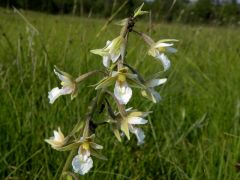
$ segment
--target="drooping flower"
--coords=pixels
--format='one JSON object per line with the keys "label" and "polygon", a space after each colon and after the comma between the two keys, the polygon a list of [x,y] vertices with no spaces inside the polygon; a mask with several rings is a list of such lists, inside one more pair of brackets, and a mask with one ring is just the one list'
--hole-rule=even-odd
{"label": "drooping flower", "polygon": [[75,156],[72,161],[72,166],[75,173],[78,173],[82,175],[86,174],[93,166],[93,161],[91,157],[91,155],[101,159],[106,160],[106,158],[98,152],[96,150],[104,149],[102,148],[104,147],[100,145],[95,143],[94,141],[95,135],[93,134],[90,136],[88,136],[88,125],[86,125],[85,128],[83,135],[80,139],[80,145],[78,151],[78,155]]}
{"label": "drooping flower", "polygon": [[126,135],[128,139],[130,139],[130,135],[129,132],[134,133],[138,141],[138,145],[140,145],[144,143],[145,135],[142,129],[136,126],[137,125],[146,124],[148,121],[144,119],[150,112],[142,112],[134,110],[130,110],[132,109],[130,108],[126,110],[126,114],[124,116],[118,113],[116,116],[116,125],[112,127],[115,135],[120,142],[121,139],[120,134],[118,128]]}
{"label": "drooping flower", "polygon": [[91,52],[91,53],[99,55],[103,57],[103,64],[105,67],[109,67],[110,65],[110,61],[112,61],[114,63],[119,59],[124,50],[125,46],[125,39],[120,35],[111,41],[107,41],[105,47],[101,49],[97,49],[89,51]]}
{"label": "drooping flower", "polygon": [[159,102],[161,100],[161,96],[160,95],[154,88],[155,87],[163,84],[168,80],[165,78],[161,79],[152,79],[146,82],[145,84],[146,88],[142,90],[141,89],[141,93],[142,95],[150,100],[155,103]]}
{"label": "drooping flower", "polygon": [[48,97],[51,104],[53,104],[57,98],[63,95],[71,94],[71,99],[73,99],[77,94],[77,86],[75,81],[72,76],[65,72],[58,70],[60,69],[55,68],[54,71],[54,72],[58,77],[61,81],[62,88],[60,89],[57,87],[53,88],[49,93],[48,91]]}
{"label": "drooping flower", "polygon": [[137,81],[137,75],[135,74],[128,73],[128,68],[122,68],[121,70],[112,72],[111,76],[107,77],[99,82],[96,88],[97,89],[104,88],[109,86],[115,84],[114,90],[114,94],[120,104],[127,104],[131,98],[132,96],[132,90],[130,86],[128,85],[131,84],[132,86],[139,87],[144,87],[141,83]]}
{"label": "drooping flower", "polygon": [[62,129],[58,128],[58,131],[54,130],[54,136],[52,137],[49,138],[51,139],[45,139],[45,141],[49,144],[50,144],[53,149],[58,149],[62,147],[65,143],[66,141],[64,135],[61,130]]}
{"label": "drooping flower", "polygon": [[168,70],[170,67],[171,63],[167,56],[166,57],[165,53],[175,53],[178,51],[174,48],[170,46],[173,46],[173,43],[166,43],[164,42],[173,41],[177,41],[172,39],[173,40],[161,40],[153,44],[150,49],[149,48],[148,54],[158,59],[162,62],[164,69],[164,71]]}
{"label": "drooping flower", "polygon": [[154,57],[159,60],[160,60],[163,65],[164,69],[164,71],[168,70],[170,67],[171,63],[167,56],[164,54],[169,53],[176,53],[177,51],[178,50],[172,47],[174,45],[173,42],[177,42],[179,40],[173,39],[163,39],[156,42],[153,41],[152,38],[151,38],[145,34],[141,33],[143,34],[141,34],[144,40],[150,45],[150,49],[148,50],[148,54]]}

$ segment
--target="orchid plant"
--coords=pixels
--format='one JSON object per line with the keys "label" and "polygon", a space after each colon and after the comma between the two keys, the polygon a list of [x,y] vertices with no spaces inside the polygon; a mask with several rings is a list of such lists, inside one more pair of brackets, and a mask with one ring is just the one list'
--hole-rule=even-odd
{"label": "orchid plant", "polygon": [[[76,78],[67,73],[62,71],[55,67],[54,72],[61,81],[61,88],[55,87],[48,93],[48,97],[51,104],[55,102],[57,98],[63,95],[71,95],[71,100],[77,96],[78,88],[77,90],[78,83],[85,80],[89,77],[98,73],[104,76],[99,82],[95,84],[96,96],[89,107],[86,117],[76,124],[72,131],[66,137],[58,127],[58,131],[54,131],[54,136],[45,140],[53,148],[59,151],[71,151],[63,170],[62,176],[67,175],[72,176],[72,173],[66,174],[71,162],[73,171],[81,175],[87,174],[93,166],[93,161],[92,156],[104,160],[108,159],[100,153],[100,151],[104,146],[95,143],[95,129],[103,124],[108,124],[116,137],[117,140],[121,142],[125,135],[129,141],[132,132],[137,138],[137,145],[142,145],[144,142],[145,135],[143,130],[139,126],[148,122],[145,118],[152,112],[142,112],[132,108],[125,108],[133,95],[133,88],[140,89],[142,96],[155,103],[159,102],[161,98],[160,94],[154,88],[167,82],[167,78],[159,78],[159,73],[155,74],[154,78],[150,79],[145,79],[138,70],[125,62],[126,49],[130,32],[133,32],[143,39],[150,47],[147,52],[151,56],[161,63],[162,63],[164,72],[170,68],[170,61],[167,56],[168,53],[174,53],[178,51],[173,46],[177,40],[173,39],[163,39],[156,42],[150,37],[144,33],[137,31],[134,27],[137,18],[148,12],[142,10],[144,3],[140,7],[135,10],[133,16],[125,19],[119,23],[122,27],[119,35],[111,41],[107,41],[105,47],[99,49],[91,50],[91,53],[101,56],[102,58],[104,70],[96,70],[83,74]],[[101,123],[94,122],[94,113],[105,113],[106,120]],[[95,109],[102,109],[99,112]]]}

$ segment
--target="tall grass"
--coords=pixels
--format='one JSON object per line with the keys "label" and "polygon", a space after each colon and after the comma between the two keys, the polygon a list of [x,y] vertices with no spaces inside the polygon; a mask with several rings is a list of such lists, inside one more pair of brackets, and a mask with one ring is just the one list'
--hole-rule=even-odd
{"label": "tall grass", "polygon": [[[97,130],[98,137],[97,142],[104,145],[103,154],[108,157],[109,161],[94,160],[94,169],[81,179],[211,179],[240,179],[239,174],[235,166],[240,160],[240,63],[240,42],[239,29],[228,27],[219,27],[189,26],[174,24],[155,24],[152,35],[156,40],[162,38],[175,38],[181,40],[177,45],[179,52],[175,55],[170,56],[172,63],[171,70],[162,76],[168,78],[168,83],[161,88],[162,101],[158,104],[153,104],[140,97],[140,93],[136,90],[132,101],[129,106],[138,107],[139,110],[154,110],[149,119],[149,124],[144,127],[147,136],[145,145],[136,147],[136,140],[133,136],[130,141],[117,142],[113,134],[107,126]],[[53,72],[53,64],[75,76],[88,71],[102,68],[102,63],[100,58],[89,53],[90,49],[103,47],[106,41],[115,37],[119,32],[119,27],[112,25],[96,39],[97,33],[105,22],[104,20],[88,19],[65,16],[53,16],[29,12],[23,14],[39,33],[35,32],[18,14],[0,8],[0,135],[1,148],[0,155],[0,177],[8,179],[58,179],[58,174],[63,166],[68,153],[52,150],[43,140],[52,135],[53,130],[60,126],[65,134],[69,132],[74,124],[84,116],[89,101],[94,95],[94,90],[88,86],[95,83],[99,78],[93,78],[89,81],[81,84],[78,97],[72,102],[68,96],[61,97],[52,105],[48,104],[47,92],[59,83]],[[134,34],[130,34],[130,42],[126,60],[131,64],[137,66],[144,75],[152,73],[162,71],[161,65],[152,58],[146,55],[147,46]],[[146,31],[147,25],[143,22],[139,22],[138,28]]]}

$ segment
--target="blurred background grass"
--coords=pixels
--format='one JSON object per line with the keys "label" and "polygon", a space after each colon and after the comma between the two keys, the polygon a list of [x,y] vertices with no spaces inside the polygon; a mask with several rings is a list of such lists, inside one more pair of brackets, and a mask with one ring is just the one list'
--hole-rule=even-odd
{"label": "blurred background grass", "polygon": [[[240,143],[239,139],[240,127],[240,101],[239,97],[240,81],[240,43],[239,28],[227,27],[211,27],[161,23],[153,25],[152,36],[155,40],[162,38],[173,38],[181,40],[176,45],[179,53],[169,56],[173,67],[161,77],[168,77],[168,81],[160,90],[163,100],[158,104],[152,104],[143,98],[139,98],[140,92],[134,90],[134,96],[129,105],[143,111],[151,108],[154,111],[149,118],[149,124],[143,127],[146,134],[146,142],[142,147],[137,147],[135,137],[122,143],[117,142],[109,127],[97,128],[97,143],[104,145],[103,153],[109,160],[105,162],[94,158],[94,167],[91,172],[80,179],[239,179],[239,174],[235,166],[240,162]],[[95,83],[99,78],[93,78],[79,86],[79,95],[75,100],[71,101],[69,96],[60,97],[53,105],[48,104],[47,92],[52,88],[60,84],[53,72],[53,64],[75,76],[91,70],[102,68],[102,61],[100,57],[90,54],[89,50],[105,46],[105,41],[115,38],[119,32],[119,27],[112,25],[96,39],[96,35],[106,21],[99,19],[91,19],[67,16],[55,16],[26,11],[24,15],[39,33],[34,32],[19,15],[10,10],[0,9],[0,107],[0,140],[1,144],[0,159],[0,177],[8,179],[58,179],[57,175],[61,170],[68,154],[67,152],[57,152],[44,142],[45,138],[52,136],[52,131],[59,126],[66,135],[76,122],[85,114],[89,100],[95,96],[95,91],[87,85]],[[146,54],[147,46],[134,34],[130,34],[130,40],[127,61],[146,76],[163,70],[160,64]],[[138,22],[137,27],[140,31],[147,31],[149,25],[145,22]]]}

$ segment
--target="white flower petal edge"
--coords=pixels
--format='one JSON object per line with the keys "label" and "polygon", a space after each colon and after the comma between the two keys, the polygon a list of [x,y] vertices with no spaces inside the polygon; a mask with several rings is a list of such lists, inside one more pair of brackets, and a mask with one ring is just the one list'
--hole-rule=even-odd
{"label": "white flower petal edge", "polygon": [[155,57],[158,59],[162,62],[164,69],[164,71],[168,70],[170,68],[171,62],[170,61],[165,54],[161,53],[162,54],[159,54]]}
{"label": "white flower petal edge", "polygon": [[136,137],[138,141],[137,145],[139,146],[140,145],[144,144],[145,140],[144,142],[145,136],[144,131],[140,128],[131,127],[130,130],[131,133],[135,134]]}
{"label": "white flower petal edge", "polygon": [[63,87],[60,89],[57,87],[54,88],[50,91],[48,93],[48,97],[51,105],[52,104],[53,104],[58,97],[62,95],[71,94],[73,90],[74,89],[72,89],[68,87]]}
{"label": "white flower petal edge", "polygon": [[109,56],[103,56],[103,65],[108,68],[110,65],[110,61],[111,61]]}
{"label": "white flower petal edge", "polygon": [[54,72],[58,77],[61,81],[68,83],[72,82],[71,81],[69,78],[59,73],[54,69]]}
{"label": "white flower petal edge", "polygon": [[72,162],[72,166],[75,173],[80,173],[78,174],[83,175],[87,173],[93,166],[93,161],[91,157],[89,157],[85,160],[83,160],[83,156],[81,155],[77,155],[73,158]]}
{"label": "white flower petal edge", "polygon": [[162,43],[156,43],[154,47],[156,48],[163,47],[168,47],[173,46],[173,43],[164,43],[160,42]]}
{"label": "white flower petal edge", "polygon": [[140,117],[129,117],[128,122],[130,124],[146,124],[148,121]]}
{"label": "white flower petal edge", "polygon": [[167,51],[171,53],[176,53],[177,51],[178,50],[172,47],[167,47]]}
{"label": "white flower petal edge", "polygon": [[159,93],[152,88],[149,89],[149,90],[152,96],[153,102],[156,103],[160,101],[161,99],[161,97]]}
{"label": "white flower petal edge", "polygon": [[55,129],[54,132],[54,137],[53,137],[55,141],[61,142],[64,141],[64,136],[59,127],[57,132]]}
{"label": "white flower petal edge", "polygon": [[118,100],[120,104],[124,104],[126,105],[128,103],[132,96],[132,89],[128,86],[127,82],[124,83],[120,85],[120,83],[118,82],[116,82],[114,90],[114,94],[115,96]]}
{"label": "white flower petal edge", "polygon": [[167,78],[162,78],[164,79],[153,79],[148,82],[147,83],[147,87],[155,87],[165,83],[167,80]]}

